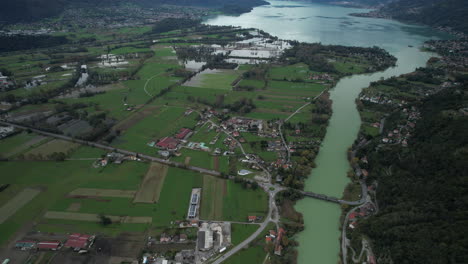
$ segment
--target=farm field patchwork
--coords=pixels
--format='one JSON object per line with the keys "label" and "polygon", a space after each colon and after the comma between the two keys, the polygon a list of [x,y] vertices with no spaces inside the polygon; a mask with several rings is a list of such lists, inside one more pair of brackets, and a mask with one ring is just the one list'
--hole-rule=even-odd
{"label": "farm field patchwork", "polygon": [[201,219],[223,220],[223,204],[227,189],[227,182],[224,180],[210,176],[203,176],[203,183],[202,196],[200,215]]}
{"label": "farm field patchwork", "polygon": [[182,128],[193,128],[197,122],[195,117],[199,116],[195,112],[187,116],[184,116],[186,109],[181,107],[173,107],[169,106],[161,109],[139,121],[128,129],[120,136],[117,139],[113,144],[118,147],[154,156],[158,149],[147,146],[147,144],[152,141],[156,141],[161,138],[168,136],[173,136],[176,132]]}
{"label": "farm field patchwork", "polygon": [[71,152],[75,149],[77,149],[80,145],[76,143],[72,143],[67,141],[56,139],[54,139],[31,150],[25,153],[25,155],[39,155],[46,156],[51,154],[55,152],[60,152],[67,153]]}
{"label": "farm field patchwork", "polygon": [[24,132],[19,134],[8,137],[2,140],[0,147],[0,157],[11,157],[22,152],[26,151],[30,148],[41,143],[41,142],[49,140],[45,137],[34,134]]}
{"label": "farm field patchwork", "polygon": [[151,163],[151,164],[142,182],[138,191],[135,196],[134,203],[154,203],[159,201],[160,194],[164,183],[164,181],[168,171],[168,166],[157,163]]}

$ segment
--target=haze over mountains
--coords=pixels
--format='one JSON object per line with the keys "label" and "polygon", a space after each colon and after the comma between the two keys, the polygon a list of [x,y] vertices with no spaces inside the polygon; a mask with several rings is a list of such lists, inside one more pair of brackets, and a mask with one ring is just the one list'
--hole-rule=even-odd
{"label": "haze over mountains", "polygon": [[246,12],[250,11],[252,7],[267,4],[267,2],[262,0],[13,0],[0,0],[0,4],[2,7],[0,10],[0,22],[7,23],[25,21],[34,21],[40,19],[59,15],[64,10],[67,8],[86,7],[93,7],[126,4],[134,4],[140,6],[148,6],[153,7],[165,4],[169,5],[192,6],[202,6],[216,8],[221,8],[229,5],[231,8],[240,12]]}

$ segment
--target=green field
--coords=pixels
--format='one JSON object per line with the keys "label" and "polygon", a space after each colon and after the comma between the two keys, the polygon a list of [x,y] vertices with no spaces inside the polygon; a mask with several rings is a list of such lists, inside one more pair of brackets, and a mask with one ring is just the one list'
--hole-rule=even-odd
{"label": "green field", "polygon": [[263,247],[259,246],[255,246],[244,249],[232,256],[222,263],[231,264],[262,264],[265,259],[267,253],[264,251]]}
{"label": "green field", "polygon": [[96,148],[85,146],[81,146],[75,150],[69,157],[71,159],[90,158],[99,158],[106,153],[104,150]]}
{"label": "green field", "polygon": [[68,220],[56,219],[41,219],[38,224],[34,229],[34,230],[42,232],[61,233],[69,233],[73,232],[88,233],[102,233],[107,235],[116,236],[123,232],[136,232],[141,233],[149,228],[149,224],[143,224],[113,223],[107,226],[102,226],[101,224],[97,223],[81,221]]}
{"label": "green field", "polygon": [[228,181],[223,179],[205,176],[203,183],[201,211],[201,219],[213,220],[236,221],[247,222],[247,217],[250,215],[265,216],[267,211],[267,195],[262,190],[258,189],[254,191],[252,190],[243,189],[240,184],[237,184],[232,181]]}
{"label": "green field", "polygon": [[260,80],[252,80],[244,79],[239,82],[238,87],[252,87],[256,89],[263,89],[265,86],[265,82]]}
{"label": "green field", "polygon": [[0,163],[0,169],[3,175],[15,175],[15,177],[1,177],[0,184],[8,183],[12,185],[8,189],[0,194],[0,204],[3,204],[11,198],[12,194],[18,192],[23,189],[29,187],[43,188],[42,192],[17,212],[0,226],[0,232],[3,234],[0,239],[0,243],[4,243],[22,226],[33,221],[39,221],[44,211],[52,206],[59,201],[65,200],[64,196],[73,190],[79,187],[84,187],[126,189],[134,189],[138,188],[141,178],[146,171],[148,165],[144,163],[127,162],[119,166],[114,165],[110,165],[105,168],[96,169],[91,166],[92,161],[41,162],[18,162],[10,161]]}
{"label": "green field", "polygon": [[151,155],[154,155],[158,149],[147,146],[150,141],[157,141],[157,140],[167,136],[173,136],[176,132],[182,128],[189,128],[193,129],[197,122],[195,118],[199,115],[194,112],[188,116],[184,116],[185,108],[179,107],[163,107],[155,110],[148,116],[134,124],[130,127],[125,129],[121,136],[116,139],[113,144],[118,147]]}
{"label": "green field", "polygon": [[184,163],[186,158],[190,158],[190,160],[189,165],[194,166],[210,169],[214,169],[213,156],[211,152],[207,152],[199,150],[183,149],[179,152],[182,154],[180,157],[173,157],[171,160],[179,162]]}
{"label": "green field", "polygon": [[30,148],[29,143],[35,142],[32,140],[38,135],[24,132],[22,133],[10,136],[1,140],[0,143],[0,156],[3,157],[9,157],[12,155],[18,154]]}
{"label": "green field", "polygon": [[256,231],[258,229],[258,225],[242,224],[231,224],[231,241],[233,245],[236,245],[243,241]]}
{"label": "green field", "polygon": [[242,188],[240,184],[236,184],[232,181],[228,181],[227,188],[227,194],[224,198],[223,215],[224,220],[235,221],[245,221],[246,223],[248,215],[265,216],[268,209],[268,197],[266,193],[261,189],[253,190],[246,190]]}
{"label": "green field", "polygon": [[295,82],[275,81],[271,81],[268,86],[267,93],[277,94],[282,93],[286,94],[290,96],[293,95],[297,95],[305,97],[311,97],[315,96],[319,94],[324,90],[324,86],[320,84],[301,82]]}
{"label": "green field", "polygon": [[55,152],[59,152],[68,153],[72,152],[80,146],[79,144],[75,143],[67,142],[69,141],[60,140],[54,139],[56,140],[51,140],[25,153],[25,155],[40,155],[45,156],[50,155]]}
{"label": "green field", "polygon": [[275,66],[271,68],[269,72],[269,76],[271,79],[278,80],[301,80],[303,81],[307,80],[312,72],[309,70],[309,66],[303,63],[299,63],[297,64],[285,66]]}
{"label": "green field", "polygon": [[[111,165],[102,169],[91,168],[91,161],[69,161],[60,163],[50,162],[6,162],[0,163],[0,169],[5,173],[19,175],[13,179],[2,178],[1,183],[10,183],[12,191],[16,192],[28,186],[43,186],[47,188],[36,197],[36,198],[27,204],[0,226],[0,230],[3,235],[1,238],[0,243],[4,242],[17,230],[22,226],[33,221],[41,221],[47,223],[47,230],[61,227],[53,225],[55,220],[41,220],[42,215],[45,210],[50,210],[66,211],[72,203],[80,203],[79,212],[88,213],[139,216],[148,216],[153,218],[153,226],[168,226],[171,221],[184,219],[188,205],[191,189],[195,187],[202,187],[203,181],[201,175],[188,171],[174,168],[170,168],[164,184],[158,204],[154,205],[148,204],[133,204],[130,198],[111,198],[99,199],[85,198],[81,199],[73,198],[66,198],[66,195],[76,188],[94,188],[132,190],[138,189],[140,182],[148,167],[147,163],[127,162],[120,165]],[[73,220],[83,230],[89,229],[94,230],[97,225]],[[11,199],[11,192],[8,188],[4,194],[0,195],[0,205]],[[121,227],[125,229],[143,229],[142,225],[133,227],[126,225],[113,225],[117,229]]]}
{"label": "green field", "polygon": [[111,50],[111,52],[109,53],[119,55],[131,53],[140,53],[151,52],[151,49],[147,48],[140,48],[134,47],[128,46],[130,47],[123,47]]}
{"label": "green field", "polygon": [[228,91],[232,90],[232,85],[235,80],[239,77],[240,72],[233,70],[216,70],[219,72],[213,73],[203,73],[193,78],[194,84],[189,86],[191,86],[204,88],[224,90]]}

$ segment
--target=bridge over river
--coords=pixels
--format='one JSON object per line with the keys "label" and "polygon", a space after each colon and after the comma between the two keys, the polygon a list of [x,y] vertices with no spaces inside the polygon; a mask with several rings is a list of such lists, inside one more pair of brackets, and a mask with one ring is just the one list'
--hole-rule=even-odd
{"label": "bridge over river", "polygon": [[325,201],[340,204],[355,205],[359,205],[365,203],[367,198],[367,186],[365,182],[365,181],[360,180],[362,192],[360,200],[354,201],[350,201],[342,200],[332,196],[328,196],[323,194],[313,193],[315,192],[304,191],[293,189],[294,190],[300,193],[305,197],[308,197]]}

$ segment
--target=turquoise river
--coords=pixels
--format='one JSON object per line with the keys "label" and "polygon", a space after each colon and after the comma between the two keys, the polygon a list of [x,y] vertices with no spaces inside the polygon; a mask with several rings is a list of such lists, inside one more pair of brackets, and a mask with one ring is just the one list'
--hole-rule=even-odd
{"label": "turquoise river", "polygon": [[[341,197],[344,189],[349,181],[346,174],[350,167],[346,157],[347,150],[357,137],[361,122],[355,103],[360,91],[374,81],[411,72],[418,67],[424,66],[432,54],[422,52],[418,49],[426,40],[441,38],[445,36],[426,27],[403,24],[395,21],[380,19],[352,17],[347,14],[368,11],[368,10],[357,9],[295,1],[269,1],[271,5],[254,8],[252,12],[237,17],[221,16],[208,19],[205,23],[215,25],[229,25],[261,29],[279,38],[309,42],[354,46],[379,46],[398,58],[397,66],[382,72],[372,74],[356,75],[342,79],[330,92],[333,103],[333,112],[325,138],[316,161],[317,166],[307,181],[304,189],[337,197]],[[339,262],[340,242],[339,222],[340,214],[340,207],[334,204],[306,198],[297,203],[296,209],[304,215],[305,230],[298,235],[299,244],[298,264],[334,264]]]}

